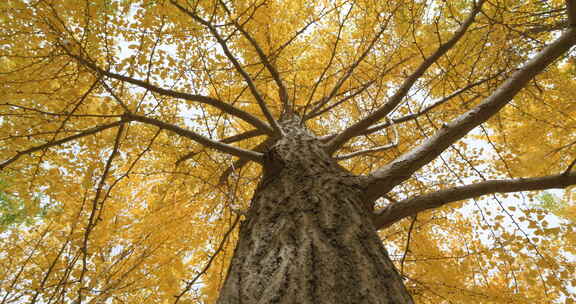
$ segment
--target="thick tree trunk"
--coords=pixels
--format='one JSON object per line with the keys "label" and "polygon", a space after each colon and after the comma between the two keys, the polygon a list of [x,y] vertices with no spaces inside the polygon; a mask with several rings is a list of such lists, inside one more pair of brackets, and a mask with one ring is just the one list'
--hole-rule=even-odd
{"label": "thick tree trunk", "polygon": [[380,240],[370,220],[370,215],[361,198],[360,178],[353,175],[341,167],[326,153],[317,139],[293,122],[282,122],[285,135],[267,154],[264,178],[255,194],[247,218],[241,225],[239,241],[224,285],[221,291],[218,304],[253,303],[413,303],[411,298]]}

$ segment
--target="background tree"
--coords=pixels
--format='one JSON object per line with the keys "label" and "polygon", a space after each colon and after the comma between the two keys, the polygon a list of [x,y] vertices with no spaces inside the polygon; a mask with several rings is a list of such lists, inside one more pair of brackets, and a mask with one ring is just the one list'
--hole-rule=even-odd
{"label": "background tree", "polygon": [[[563,188],[576,184],[574,144],[576,140],[574,62],[569,49],[576,43],[576,8],[571,0],[385,1],[283,1],[261,0],[234,1],[10,0],[1,2],[0,93],[0,168],[11,180],[1,195],[22,203],[22,210],[47,210],[37,221],[3,227],[0,258],[0,303],[214,303],[226,280],[221,303],[235,303],[235,290],[248,301],[301,301],[299,297],[325,295],[322,301],[364,303],[409,302],[402,281],[416,303],[534,303],[575,301],[574,227],[531,201],[535,193],[522,191]],[[572,191],[565,191],[565,210],[572,210]],[[379,267],[360,268],[363,260],[382,262]],[[381,281],[391,281],[390,290],[381,292]],[[242,270],[251,261],[264,267]],[[241,283],[240,276],[246,273],[256,277]],[[394,270],[379,242],[387,248]],[[232,255],[235,264],[227,275]]]}

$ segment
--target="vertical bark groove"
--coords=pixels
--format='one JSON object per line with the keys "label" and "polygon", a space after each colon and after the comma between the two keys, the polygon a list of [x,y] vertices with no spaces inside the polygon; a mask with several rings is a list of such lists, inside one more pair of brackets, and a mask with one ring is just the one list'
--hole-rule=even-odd
{"label": "vertical bark groove", "polygon": [[268,153],[264,178],[254,197],[246,220],[241,226],[240,238],[218,304],[254,303],[413,303],[400,277],[389,258],[370,219],[370,214],[361,201],[363,191],[359,179],[338,165],[325,151],[321,143],[295,120],[281,122],[285,136],[278,141]]}

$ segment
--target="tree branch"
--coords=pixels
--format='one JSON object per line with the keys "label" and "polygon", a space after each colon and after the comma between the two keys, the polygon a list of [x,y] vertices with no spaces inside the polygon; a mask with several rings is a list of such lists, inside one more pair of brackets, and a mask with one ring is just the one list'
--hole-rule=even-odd
{"label": "tree branch", "polygon": [[399,142],[399,136],[397,128],[397,124],[392,124],[394,135],[394,139],[392,143],[385,145],[358,151],[343,155],[337,156],[334,158],[337,160],[343,160],[355,157],[361,155],[369,153],[382,151],[387,150],[393,148],[397,146]]}
{"label": "tree branch", "polygon": [[[397,118],[391,118],[382,123],[377,124],[373,125],[360,133],[359,135],[368,135],[394,125],[415,119],[425,114],[439,106],[447,102],[472,88],[477,86],[489,80],[496,78],[496,77],[502,73],[499,73],[495,75],[470,84],[463,88],[457,90],[451,94],[443,98],[428,106],[419,112],[407,115]],[[320,139],[324,142],[328,142],[337,136],[337,133],[332,135],[325,136]],[[477,96],[471,99],[474,100],[480,96]]]}
{"label": "tree branch", "polygon": [[123,134],[124,125],[122,124],[118,130],[115,140],[114,146],[112,151],[106,162],[105,166],[96,190],[87,224],[83,236],[83,240],[80,249],[82,253],[82,267],[78,279],[81,287],[78,290],[78,303],[82,303],[83,296],[82,292],[84,289],[84,277],[88,269],[88,259],[89,255],[88,248],[91,233],[98,223],[99,221],[99,215],[96,213],[102,210],[106,197],[102,200],[100,200],[100,196],[104,189],[105,181],[109,174],[112,163],[119,151],[121,138]]}
{"label": "tree branch", "polygon": [[458,117],[448,124],[444,125],[439,131],[419,146],[404,154],[395,160],[371,174],[368,182],[366,194],[367,199],[371,201],[376,199],[389,191],[394,187],[409,178],[414,172],[430,162],[451,145],[463,137],[474,128],[486,121],[500,110],[533,78],[555,60],[569,50],[576,42],[576,28],[571,28],[516,71],[488,97],[477,106]]}
{"label": "tree branch", "polygon": [[[263,135],[265,134],[260,130],[256,129],[253,130],[247,131],[239,134],[224,138],[220,141],[220,142],[228,144],[258,136]],[[175,164],[177,165],[180,163],[189,159],[198,153],[198,151],[192,151],[187,154],[181,157],[177,160]],[[256,150],[254,150],[258,152],[260,151]]]}
{"label": "tree branch", "polygon": [[567,13],[568,21],[568,26],[572,28],[575,27],[576,27],[576,2],[575,4],[573,0],[566,0]]}
{"label": "tree branch", "polygon": [[256,87],[250,76],[242,67],[238,61],[231,52],[226,43],[226,42],[220,35],[214,26],[209,22],[199,17],[199,16],[183,7],[174,0],[171,0],[171,3],[184,13],[207,28],[215,38],[226,56],[234,66],[236,70],[244,79],[254,97],[259,105],[262,112],[274,130],[274,134],[282,134],[282,131],[278,123],[269,110],[263,98]]}
{"label": "tree branch", "polygon": [[488,194],[517,192],[522,191],[533,191],[557,188],[564,188],[576,184],[576,173],[572,173],[567,175],[562,174],[532,178],[524,178],[505,180],[491,180],[463,186],[456,187],[449,189],[441,190],[401,201],[391,204],[376,213],[373,219],[376,229],[383,229],[405,218],[426,210],[437,208],[447,204]]}
{"label": "tree branch", "polygon": [[381,119],[385,117],[396,108],[412,87],[417,80],[424,74],[426,70],[453,47],[464,35],[467,30],[473,22],[476,16],[481,10],[482,5],[486,0],[480,0],[475,6],[468,18],[463,23],[450,40],[439,46],[437,50],[429,57],[424,60],[416,70],[416,71],[409,76],[407,78],[390,100],[375,112],[345,129],[327,144],[327,152],[331,154],[338,150],[346,142],[353,137],[358,136],[363,131]]}
{"label": "tree branch", "polygon": [[173,132],[184,137],[191,139],[209,148],[212,148],[222,152],[236,156],[240,158],[245,158],[260,163],[262,162],[262,154],[260,153],[244,149],[213,140],[207,137],[171,124],[152,118],[129,113],[124,116],[127,120],[140,122],[156,126]]}
{"label": "tree branch", "polygon": [[185,100],[193,101],[213,106],[223,111],[224,112],[239,118],[247,122],[268,134],[273,134],[273,130],[266,124],[256,117],[231,105],[219,100],[207,96],[191,94],[165,89],[154,85],[148,82],[104,70],[88,60],[67,50],[69,56],[73,57],[81,64],[102,75],[115,79],[136,85],[143,88],[159,94]]}
{"label": "tree branch", "polygon": [[367,56],[370,53],[374,46],[386,29],[388,24],[389,18],[386,23],[386,24],[382,25],[380,29],[375,36],[370,42],[368,46],[355,62],[351,65],[343,76],[337,81],[335,85],[330,92],[325,98],[322,98],[323,103],[316,107],[313,112],[317,111],[322,106],[327,103],[335,97],[342,86],[348,79],[352,75],[354,71]]}
{"label": "tree branch", "polygon": [[567,28],[576,26],[576,5],[573,0],[566,0],[566,11],[567,19],[559,21],[553,24],[543,24],[532,28],[527,31],[527,33],[534,34],[559,30],[563,30]]}
{"label": "tree branch", "polygon": [[[361,133],[360,135],[367,135],[381,130],[388,127],[393,124],[409,121],[414,119],[429,112],[439,106],[449,101],[472,88],[477,86],[485,82],[494,78],[501,73],[492,77],[486,78],[460,89],[430,105],[425,108],[419,112],[400,117],[395,119],[390,119],[385,122],[371,126]],[[475,97],[471,99],[473,100],[479,97]]]}
{"label": "tree branch", "polygon": [[[320,84],[324,79],[324,77],[328,71],[332,66],[332,64],[336,56],[338,46],[341,40],[341,35],[345,25],[354,7],[354,1],[350,7],[349,7],[347,12],[344,16],[342,21],[339,25],[335,40],[329,60],[312,87],[309,97],[306,103],[302,112],[303,117],[307,117],[307,110],[312,100],[317,89]],[[320,100],[325,100],[325,102],[329,102],[329,96],[325,96]],[[314,113],[314,111],[311,112]]]}
{"label": "tree branch", "polygon": [[213,262],[218,255],[224,248],[224,246],[227,242],[228,238],[235,228],[239,222],[241,217],[240,215],[237,215],[234,221],[228,230],[224,235],[218,247],[215,251],[210,257],[208,261],[201,271],[196,274],[194,278],[186,283],[186,285],[179,294],[174,296],[175,298],[174,304],[177,304],[182,296],[192,289],[192,288],[198,279],[207,272]]}
{"label": "tree branch", "polygon": [[[219,185],[227,184],[227,180],[230,175],[236,171],[240,171],[240,169],[248,163],[248,159],[240,159],[236,161],[230,166],[220,175],[219,180]],[[260,152],[262,152],[266,150],[275,140],[271,137],[269,137],[266,139],[255,147],[254,146],[253,151]]]}
{"label": "tree branch", "polygon": [[[329,111],[343,103],[357,96],[365,91],[375,83],[377,78],[385,75],[402,64],[409,60],[414,56],[409,56],[396,63],[392,66],[381,73],[375,78],[370,80],[359,86],[357,90],[328,106],[322,109],[334,96],[330,97],[328,96],[321,98],[318,102],[314,102],[315,106],[309,113],[304,116],[304,120],[308,120],[323,114]],[[346,90],[348,91],[343,92],[345,94],[351,92],[351,90]],[[335,95],[337,96],[343,93],[339,93]]]}
{"label": "tree branch", "polygon": [[554,24],[545,24],[537,26],[534,27],[526,31],[529,34],[538,34],[544,32],[548,32],[562,30],[566,29],[569,25],[567,20],[564,20]]}
{"label": "tree branch", "polygon": [[[280,100],[284,107],[288,109],[291,108],[288,94],[285,86],[276,67],[269,61],[268,56],[264,52],[256,40],[244,29],[242,25],[235,20],[233,20],[233,24],[240,32],[249,42],[253,47],[256,51],[259,57],[263,64],[270,73],[278,87]],[[231,16],[231,13],[223,1],[219,1],[224,8],[227,14]]]}
{"label": "tree branch", "polygon": [[26,155],[52,147],[60,145],[64,143],[68,142],[90,135],[103,131],[107,129],[119,126],[127,122],[125,119],[122,120],[88,129],[77,134],[57,140],[51,141],[47,143],[27,149],[23,151],[19,151],[16,155],[0,164],[0,171],[2,170],[10,164],[18,160],[21,156]]}

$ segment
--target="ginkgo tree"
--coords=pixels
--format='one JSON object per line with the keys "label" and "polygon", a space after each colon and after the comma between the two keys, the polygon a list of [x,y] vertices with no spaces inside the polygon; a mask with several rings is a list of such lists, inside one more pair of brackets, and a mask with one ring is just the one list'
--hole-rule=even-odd
{"label": "ginkgo tree", "polygon": [[1,193],[19,203],[19,216],[31,220],[6,223],[0,235],[0,303],[572,303],[576,301],[575,232],[570,222],[535,203],[540,190],[560,188],[566,210],[572,210],[576,137],[576,70],[570,49],[576,44],[576,4],[571,0],[400,0],[396,1],[340,0],[306,1],[294,0],[6,0],[0,2],[0,171],[9,184]]}

